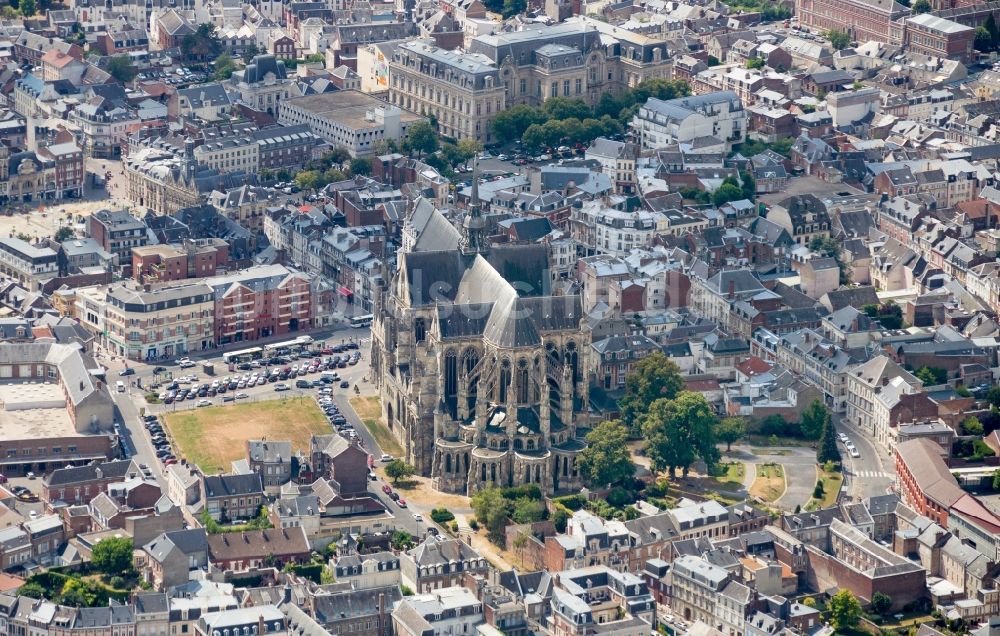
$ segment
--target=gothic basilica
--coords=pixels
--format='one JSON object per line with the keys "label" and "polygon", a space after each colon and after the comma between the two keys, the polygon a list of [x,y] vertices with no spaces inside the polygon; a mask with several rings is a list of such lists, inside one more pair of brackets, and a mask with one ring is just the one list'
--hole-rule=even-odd
{"label": "gothic basilica", "polygon": [[573,491],[583,486],[574,460],[586,444],[588,389],[584,367],[590,336],[583,326],[580,295],[552,295],[548,251],[544,244],[490,245],[475,186],[469,212],[459,230],[427,201],[418,200],[407,220],[397,270],[376,306],[373,328],[372,375],[381,396],[383,416],[405,450],[405,460],[433,479],[433,486],[442,491],[472,494],[485,487],[536,484],[546,493]]}

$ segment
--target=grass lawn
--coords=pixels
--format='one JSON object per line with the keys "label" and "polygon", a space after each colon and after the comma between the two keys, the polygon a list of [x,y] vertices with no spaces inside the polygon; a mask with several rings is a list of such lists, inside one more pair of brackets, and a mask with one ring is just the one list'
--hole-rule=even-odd
{"label": "grass lawn", "polygon": [[745,465],[741,462],[730,462],[717,466],[720,470],[713,476],[711,485],[719,489],[730,491],[738,490],[742,487],[745,474]]}
{"label": "grass lawn", "polygon": [[301,397],[194,409],[190,411],[169,413],[164,416],[167,429],[181,456],[199,466],[206,475],[220,471],[229,472],[231,461],[245,457],[245,441],[264,438],[277,441],[291,440],[293,449],[309,450],[309,441],[312,434],[329,434],[333,430],[313,399]]}
{"label": "grass lawn", "polygon": [[764,501],[773,502],[779,498],[784,492],[786,487],[782,465],[771,463],[756,465],[756,478],[750,489],[750,494]]}
{"label": "grass lawn", "polygon": [[396,457],[403,456],[403,450],[391,432],[381,421],[381,408],[378,396],[368,396],[350,398],[350,404],[371,434],[382,451]]}
{"label": "grass lawn", "polygon": [[817,466],[817,480],[822,479],[824,488],[824,496],[820,499],[813,498],[806,507],[807,510],[812,510],[834,506],[843,483],[843,474],[835,471],[830,472],[824,471],[821,467]]}

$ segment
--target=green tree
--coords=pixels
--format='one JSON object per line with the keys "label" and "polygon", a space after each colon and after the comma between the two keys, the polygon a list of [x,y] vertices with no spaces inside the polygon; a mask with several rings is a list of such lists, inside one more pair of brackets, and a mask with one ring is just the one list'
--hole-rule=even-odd
{"label": "green tree", "polygon": [[671,476],[675,475],[677,468],[681,468],[686,476],[690,464],[699,457],[710,466],[718,462],[719,454],[715,444],[714,429],[717,417],[702,393],[682,391],[673,399],[661,398],[651,404],[643,422],[642,432],[646,440],[646,449],[655,471],[669,470]]}
{"label": "green tree", "polygon": [[971,435],[982,436],[984,432],[984,427],[978,418],[974,416],[970,416],[961,421],[961,428],[964,434]]}
{"label": "green tree", "polygon": [[46,592],[42,585],[35,581],[29,581],[19,588],[18,587],[16,594],[19,596],[23,596],[38,599],[46,598]]}
{"label": "green tree", "polygon": [[988,52],[993,50],[993,39],[991,33],[986,27],[981,25],[976,28],[974,38],[974,48],[980,52]]}
{"label": "green tree", "polygon": [[827,462],[840,463],[842,459],[840,452],[837,446],[837,434],[829,411],[827,411],[826,417],[823,426],[823,430],[817,450],[817,463],[824,464]]}
{"label": "green tree", "polygon": [[132,66],[128,56],[124,55],[119,55],[111,58],[108,62],[106,70],[113,77],[120,82],[124,84],[132,81],[136,75],[136,71]]}
{"label": "green tree", "polygon": [[60,604],[73,607],[88,607],[93,606],[96,600],[96,596],[90,588],[78,577],[67,578],[61,589],[58,600]]}
{"label": "green tree", "polygon": [[314,170],[306,170],[297,173],[294,180],[297,186],[304,190],[312,190],[324,186],[322,174]]}
{"label": "green tree", "polygon": [[592,112],[589,106],[581,99],[556,96],[550,98],[543,103],[543,111],[548,118],[561,120],[571,118],[576,118],[581,120],[592,116]]}
{"label": "green tree", "polygon": [[721,442],[726,443],[728,453],[731,449],[731,444],[740,440],[746,436],[747,430],[746,421],[741,417],[727,417],[719,421],[715,428],[715,437]]}
{"label": "green tree", "polygon": [[219,80],[225,80],[230,78],[237,69],[236,64],[232,57],[227,53],[222,53],[215,61],[213,66],[214,70],[214,79]]}
{"label": "green tree", "polygon": [[507,524],[510,513],[511,502],[503,496],[499,489],[491,487],[477,492],[473,497],[471,502],[473,510],[478,521],[486,527],[490,540],[498,544],[503,541],[504,529]]}
{"label": "green tree", "polygon": [[928,13],[932,10],[932,6],[928,0],[916,0],[912,6],[912,10],[914,15],[920,15],[918,14]]}
{"label": "green tree", "polygon": [[586,438],[588,445],[580,454],[577,465],[589,486],[602,488],[611,485],[621,484],[634,477],[635,469],[627,444],[629,433],[628,428],[619,420],[603,421],[587,434]]}
{"label": "green tree", "polygon": [[985,400],[986,399],[992,406],[1000,408],[1000,386],[992,386],[987,392]]}
{"label": "green tree", "polygon": [[646,413],[652,403],[661,398],[673,399],[683,389],[684,383],[677,365],[661,352],[657,351],[645,357],[632,367],[632,372],[626,377],[625,394],[617,403],[622,412],[623,419],[633,432],[637,432]]}
{"label": "green tree", "polygon": [[35,0],[20,0],[19,6],[19,10],[21,14],[25,17],[29,17],[33,16],[36,12],[36,4]]}
{"label": "green tree", "polygon": [[832,597],[828,605],[832,626],[839,631],[842,630],[849,630],[855,627],[859,622],[862,612],[860,603],[848,589],[843,589]]}
{"label": "green tree", "polygon": [[396,550],[407,550],[415,546],[414,538],[407,532],[400,530],[395,530],[391,536],[390,541],[391,547]]}
{"label": "green tree", "polygon": [[710,55],[707,58],[707,66],[711,68],[712,67],[719,66],[721,63],[719,59],[714,56]]}
{"label": "green tree", "polygon": [[1000,467],[993,472],[992,483],[992,489],[995,491],[1000,491]]}
{"label": "green tree", "polygon": [[835,50],[841,50],[847,48],[851,45],[851,39],[849,34],[840,30],[831,29],[824,32],[823,36]]}
{"label": "green tree", "polygon": [[351,175],[358,175],[367,176],[371,174],[372,168],[372,164],[370,159],[362,157],[351,159],[350,166],[350,171]]}
{"label": "green tree", "polygon": [[510,18],[523,12],[527,6],[526,0],[504,0],[502,6],[501,12],[504,18]]}
{"label": "green tree", "polygon": [[756,184],[755,179],[751,173],[746,171],[740,172],[741,190],[742,198],[753,202],[756,198]]}
{"label": "green tree", "polygon": [[522,569],[523,567],[523,550],[528,544],[528,534],[522,530],[515,538],[513,542],[513,546],[517,552]]}
{"label": "green tree", "polygon": [[221,43],[215,33],[215,28],[211,23],[200,24],[195,32],[185,35],[181,42],[181,52],[186,59],[204,62],[218,57],[222,49]]}
{"label": "green tree", "polygon": [[991,42],[992,46],[995,48],[1000,40],[1000,29],[992,12],[987,14],[987,18],[984,20],[983,25],[990,34]]}
{"label": "green tree", "polygon": [[68,226],[61,226],[56,232],[54,236],[54,240],[58,242],[62,242],[74,238],[75,234],[74,230]]}
{"label": "green tree", "polygon": [[256,56],[262,53],[258,46],[255,42],[250,42],[244,49],[242,55],[242,59],[245,63],[249,63]]}
{"label": "green tree", "polygon": [[437,150],[439,142],[436,130],[427,122],[420,121],[415,123],[409,127],[407,139],[405,140],[404,145],[407,149],[423,154],[430,154]]}
{"label": "green tree", "polygon": [[947,371],[942,368],[923,366],[914,373],[916,378],[922,381],[925,387],[935,386],[947,383]]}
{"label": "green tree", "polygon": [[819,439],[823,432],[827,420],[830,416],[829,410],[821,401],[817,399],[807,406],[803,412],[800,424],[800,429],[804,438],[810,440],[815,440]]}
{"label": "green tree", "polygon": [[404,479],[416,473],[416,468],[400,459],[394,459],[385,465],[385,472],[395,485],[399,480]]}
{"label": "green tree", "polygon": [[[890,596],[880,591],[876,591],[872,596],[871,603],[872,610],[879,615],[885,615],[890,609],[892,605],[892,600]],[[917,0],[920,1],[927,1],[925,0]]]}
{"label": "green tree", "polygon": [[756,57],[746,59],[745,66],[748,69],[760,69],[764,67],[766,63],[764,59]]}
{"label": "green tree", "polygon": [[723,183],[712,195],[712,202],[717,207],[729,202],[739,200],[743,198],[743,193],[740,187],[731,183]]}
{"label": "green tree", "polygon": [[103,573],[109,576],[126,574],[131,572],[133,568],[133,555],[134,547],[132,539],[123,537],[111,537],[100,540],[93,548],[91,558],[92,564]]}
{"label": "green tree", "polygon": [[470,160],[477,156],[483,149],[483,145],[475,139],[467,138],[457,141],[457,149],[462,161],[467,163]]}
{"label": "green tree", "polygon": [[526,497],[522,497],[515,500],[510,511],[510,517],[516,524],[533,523],[544,519],[546,512],[545,504],[539,500]]}

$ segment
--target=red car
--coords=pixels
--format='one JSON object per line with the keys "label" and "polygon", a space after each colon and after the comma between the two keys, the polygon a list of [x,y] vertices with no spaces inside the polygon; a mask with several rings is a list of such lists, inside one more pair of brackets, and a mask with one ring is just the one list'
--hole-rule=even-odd
{"label": "red car", "polygon": [[397,501],[398,506],[402,508],[406,508],[407,506],[405,499],[401,498]]}
{"label": "red car", "polygon": [[387,495],[392,493],[392,489],[391,488],[388,484],[384,484],[382,488],[382,491]]}

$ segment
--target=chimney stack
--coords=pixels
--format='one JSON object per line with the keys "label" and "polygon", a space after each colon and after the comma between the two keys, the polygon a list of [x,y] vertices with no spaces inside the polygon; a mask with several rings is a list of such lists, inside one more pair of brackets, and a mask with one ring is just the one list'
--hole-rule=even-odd
{"label": "chimney stack", "polygon": [[728,282],[728,299],[735,299],[735,281],[731,279]]}

